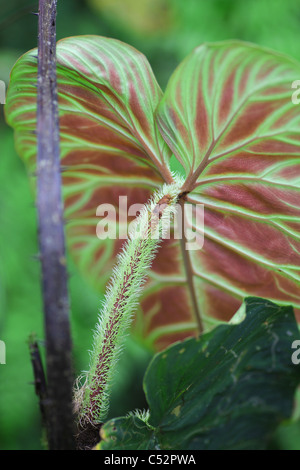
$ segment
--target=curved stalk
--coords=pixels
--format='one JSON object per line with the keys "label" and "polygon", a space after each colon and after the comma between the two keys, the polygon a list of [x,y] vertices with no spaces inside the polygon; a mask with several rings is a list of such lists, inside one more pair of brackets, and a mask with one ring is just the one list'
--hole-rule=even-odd
{"label": "curved stalk", "polygon": [[107,290],[104,304],[95,333],[93,350],[91,356],[90,368],[86,376],[86,382],[76,395],[79,418],[82,428],[86,424],[98,425],[104,421],[108,410],[108,392],[113,377],[114,371],[123,343],[124,338],[132,319],[133,314],[137,306],[141,291],[146,278],[147,272],[151,265],[161,240],[164,236],[169,226],[170,217],[174,214],[181,187],[183,182],[176,177],[174,184],[166,185],[152,197],[151,201],[145,206],[136,220],[134,227],[120,254]]}

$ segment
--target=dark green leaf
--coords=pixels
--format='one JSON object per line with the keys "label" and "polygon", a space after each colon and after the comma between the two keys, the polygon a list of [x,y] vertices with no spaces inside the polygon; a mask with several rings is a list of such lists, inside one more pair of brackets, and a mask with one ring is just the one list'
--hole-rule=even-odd
{"label": "dark green leaf", "polygon": [[113,448],[115,450],[138,450],[159,449],[153,430],[141,419],[133,415],[125,417],[111,420],[102,427],[101,432],[102,441],[99,448],[102,450],[109,450]]}
{"label": "dark green leaf", "polygon": [[[296,387],[300,382],[300,368],[292,363],[291,356],[293,351],[291,347],[294,340],[300,338],[292,307],[277,305],[264,299],[248,297],[234,321],[228,325],[221,325],[198,339],[192,338],[176,343],[154,357],[145,375],[144,387],[150,410],[150,416],[143,428],[135,419],[123,418],[107,423],[100,448],[119,449],[121,444],[138,443],[146,448],[152,448],[155,437],[161,449],[185,450],[206,449],[265,449],[269,439],[279,423],[290,417],[293,407],[293,399]],[[147,434],[150,440],[146,444]],[[113,437],[115,442],[109,441]],[[115,430],[111,432],[112,425]]]}

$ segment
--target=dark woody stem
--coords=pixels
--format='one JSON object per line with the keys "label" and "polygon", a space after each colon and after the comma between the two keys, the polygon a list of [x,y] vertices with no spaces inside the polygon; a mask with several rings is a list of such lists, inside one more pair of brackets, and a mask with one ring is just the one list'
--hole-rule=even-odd
{"label": "dark woody stem", "polygon": [[72,393],[73,379],[71,353],[71,341],[69,317],[69,301],[68,294],[63,221],[63,207],[61,191],[58,105],[56,75],[56,0],[39,0],[38,76],[37,127],[38,156],[37,161],[37,200],[39,235],[39,245],[41,261],[45,333],[46,339],[47,391],[46,409],[47,423],[46,422],[49,449],[74,449],[72,401]]}

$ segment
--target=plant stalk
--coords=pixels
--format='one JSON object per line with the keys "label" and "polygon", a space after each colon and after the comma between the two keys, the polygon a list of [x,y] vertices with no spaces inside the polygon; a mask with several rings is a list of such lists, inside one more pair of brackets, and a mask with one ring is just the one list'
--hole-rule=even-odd
{"label": "plant stalk", "polygon": [[135,226],[124,246],[114,270],[113,275],[107,289],[106,296],[95,334],[93,350],[91,356],[90,368],[86,376],[86,382],[76,394],[76,405],[81,429],[92,425],[96,426],[103,422],[107,414],[108,408],[108,395],[110,386],[113,379],[116,364],[134,312],[138,304],[139,298],[149,269],[155,256],[160,243],[169,227],[170,219],[175,211],[182,184],[182,180],[178,179],[174,184],[164,185],[163,189],[154,195],[152,199],[144,208],[135,222]]}
{"label": "plant stalk", "polygon": [[46,343],[47,387],[47,426],[48,444],[50,450],[66,450],[75,448],[74,437],[72,402],[73,373],[72,368],[72,350],[69,315],[69,306],[63,221],[63,207],[61,191],[58,103],[56,75],[56,0],[39,0],[38,74],[37,121],[37,141],[38,145],[37,166],[37,201],[39,236],[39,246],[41,258],[42,286]]}

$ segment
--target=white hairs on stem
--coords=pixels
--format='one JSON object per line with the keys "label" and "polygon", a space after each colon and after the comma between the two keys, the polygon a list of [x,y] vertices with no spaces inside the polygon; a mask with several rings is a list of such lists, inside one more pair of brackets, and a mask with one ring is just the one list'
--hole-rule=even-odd
{"label": "white hairs on stem", "polygon": [[106,417],[108,409],[108,394],[117,361],[119,357],[127,331],[131,323],[132,317],[137,307],[142,289],[145,282],[148,270],[151,266],[160,243],[169,227],[169,222],[176,209],[176,204],[183,182],[180,177],[174,175],[174,184],[165,185],[154,194],[148,204],[144,206],[136,220],[127,240],[120,253],[110,281],[106,291],[105,299],[95,331],[93,349],[91,355],[90,368],[86,375],[84,385],[75,393],[75,406],[81,423],[88,422],[96,425],[103,422]]}

